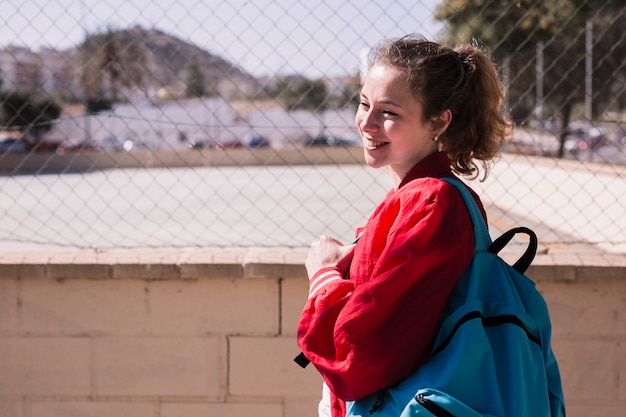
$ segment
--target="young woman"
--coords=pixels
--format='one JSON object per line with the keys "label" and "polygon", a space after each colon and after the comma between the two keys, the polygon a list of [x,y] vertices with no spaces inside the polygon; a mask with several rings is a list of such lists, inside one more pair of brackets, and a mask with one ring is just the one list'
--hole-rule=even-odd
{"label": "young woman", "polygon": [[[298,324],[298,342],[303,352],[322,375],[325,383],[319,415],[345,416],[345,401],[354,401],[400,382],[426,362],[449,294],[474,254],[474,238],[472,224],[462,197],[452,185],[439,179],[457,174],[477,178],[479,163],[487,176],[489,161],[498,154],[501,142],[510,134],[511,123],[502,112],[503,92],[495,66],[481,50],[470,45],[454,49],[412,36],[384,42],[377,50],[362,87],[359,106],[355,119],[362,140],[367,164],[375,168],[389,167],[394,186],[363,227],[357,231],[358,242],[346,247],[338,240],[324,236],[312,244],[306,263],[310,282],[309,297]],[[473,194],[483,213],[484,209],[477,196]]]}

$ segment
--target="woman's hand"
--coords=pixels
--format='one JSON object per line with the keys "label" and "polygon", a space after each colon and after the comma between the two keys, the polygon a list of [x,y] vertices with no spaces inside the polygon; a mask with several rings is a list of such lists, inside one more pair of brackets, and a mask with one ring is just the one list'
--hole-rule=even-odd
{"label": "woman's hand", "polygon": [[316,241],[312,243],[308,256],[305,263],[309,279],[311,279],[318,270],[325,267],[338,267],[344,276],[347,274],[354,250],[354,245],[344,246],[339,240],[326,236],[322,236]]}

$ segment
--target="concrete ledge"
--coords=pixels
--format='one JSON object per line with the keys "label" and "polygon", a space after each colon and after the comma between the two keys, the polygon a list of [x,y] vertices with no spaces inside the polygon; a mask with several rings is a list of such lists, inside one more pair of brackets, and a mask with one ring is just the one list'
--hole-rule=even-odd
{"label": "concrete ledge", "polygon": [[617,279],[626,280],[626,256],[619,254],[579,254],[562,253],[558,254],[549,254],[537,256],[526,274],[536,280],[574,280],[579,281],[609,279]]}
{"label": "concrete ledge", "polygon": [[[283,278],[307,278],[304,263],[309,248],[187,248],[183,249],[142,249],[108,250],[66,249],[23,251],[0,251],[0,278],[49,279],[144,279],[148,280],[171,279],[242,278],[276,277]],[[575,280],[580,281],[610,279],[626,280],[626,257],[620,254],[572,253],[538,254],[526,274],[535,280]],[[505,252],[503,258],[510,262]]]}
{"label": "concrete ledge", "polygon": [[49,173],[82,172],[98,170],[124,168],[158,168],[237,166],[278,166],[287,165],[360,164],[364,163],[363,149],[358,146],[346,147],[338,146],[333,147],[287,148],[283,149],[265,148],[207,149],[151,150],[139,150],[130,152],[120,151],[81,151],[62,154],[43,152],[20,154],[0,154],[0,173]]}

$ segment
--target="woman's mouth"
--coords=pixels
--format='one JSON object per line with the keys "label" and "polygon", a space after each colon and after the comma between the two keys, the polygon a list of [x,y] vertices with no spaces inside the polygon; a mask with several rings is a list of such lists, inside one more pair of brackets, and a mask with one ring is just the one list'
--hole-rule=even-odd
{"label": "woman's mouth", "polygon": [[366,139],[364,142],[365,142],[365,146],[368,148],[378,148],[386,145],[390,143],[388,142],[378,141]]}

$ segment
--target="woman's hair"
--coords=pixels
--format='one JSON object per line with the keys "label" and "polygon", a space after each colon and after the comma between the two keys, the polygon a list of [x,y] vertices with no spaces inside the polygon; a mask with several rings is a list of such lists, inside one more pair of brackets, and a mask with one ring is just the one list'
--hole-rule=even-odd
{"label": "woman's hair", "polygon": [[508,116],[503,113],[502,105],[504,96],[501,82],[494,64],[486,54],[476,46],[464,45],[455,49],[429,41],[417,36],[411,35],[405,37],[384,41],[377,49],[373,59],[373,64],[392,67],[400,70],[406,75],[409,87],[414,97],[422,103],[424,110],[423,119],[436,122],[439,115],[449,108],[452,114],[452,120],[445,133],[440,136],[441,149],[447,153],[452,169],[457,173],[477,178],[478,173],[477,159],[484,169],[483,179],[487,177],[489,170],[488,162],[498,155],[501,143],[511,134],[512,124]]}

